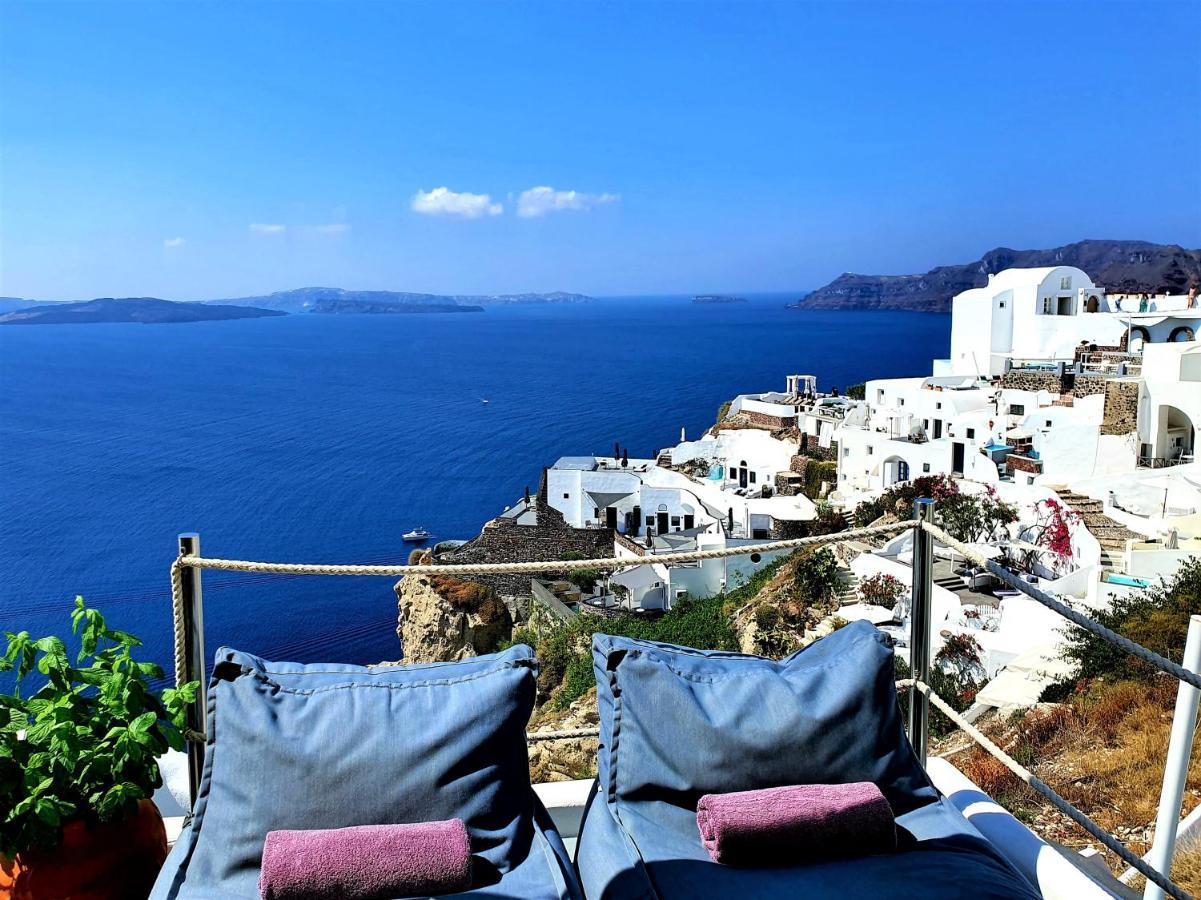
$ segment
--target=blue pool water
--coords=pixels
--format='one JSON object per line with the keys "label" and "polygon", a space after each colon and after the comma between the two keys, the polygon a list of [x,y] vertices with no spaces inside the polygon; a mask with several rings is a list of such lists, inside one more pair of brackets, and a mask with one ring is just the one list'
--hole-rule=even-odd
{"label": "blue pool water", "polygon": [[[610,452],[615,440],[639,456],[678,441],[681,425],[694,438],[713,421],[718,405],[739,391],[781,389],[787,373],[817,373],[822,389],[874,377],[924,374],[949,345],[949,316],[890,312],[802,312],[782,309],[783,297],[759,298],[745,305],[698,305],[678,297],[613,299],[582,306],[527,306],[448,316],[308,316],[162,326],[121,325],[0,327],[0,630],[63,631],[76,592],[97,605],[120,627],[143,636],[150,657],[169,663],[169,569],[178,532],[198,530],[206,555],[286,561],[361,562],[404,561],[403,531],[423,524],[439,539],[467,537],[520,496],[559,455]],[[394,596],[388,579],[287,577],[205,573],[208,651],[225,642],[275,658],[365,662],[398,657]]]}

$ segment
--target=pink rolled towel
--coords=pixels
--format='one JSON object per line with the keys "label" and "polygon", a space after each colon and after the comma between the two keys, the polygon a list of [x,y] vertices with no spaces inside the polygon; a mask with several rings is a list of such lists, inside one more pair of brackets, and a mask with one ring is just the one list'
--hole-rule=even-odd
{"label": "pink rolled towel", "polygon": [[784,865],[896,851],[895,819],[887,800],[872,782],[832,785],[800,785],[703,796],[697,806],[697,821],[702,840],[713,861],[730,865]]}
{"label": "pink rolled towel", "polygon": [[263,854],[259,884],[261,900],[390,900],[397,897],[463,892],[472,886],[472,867],[469,838],[463,821],[455,819],[415,824],[357,826],[330,830],[280,830],[267,833]]}

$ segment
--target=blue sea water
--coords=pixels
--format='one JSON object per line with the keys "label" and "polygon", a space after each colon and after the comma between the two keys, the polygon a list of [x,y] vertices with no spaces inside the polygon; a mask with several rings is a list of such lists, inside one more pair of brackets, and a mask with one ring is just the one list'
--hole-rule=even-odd
{"label": "blue sea water", "polygon": [[[480,315],[303,316],[159,326],[111,325],[0,327],[0,629],[63,634],[75,593],[101,608],[115,626],[144,637],[147,656],[170,668],[169,568],[180,531],[199,531],[205,555],[282,561],[401,562],[408,556],[401,532],[422,524],[438,539],[467,538],[520,496],[558,456],[611,452],[615,440],[639,456],[703,432],[722,402],[740,392],[783,388],[786,373],[816,373],[822,390],[874,377],[923,374],[949,344],[949,316],[913,313],[786,311],[781,295],[736,305],[695,305],[682,297],[617,298],[586,305],[495,307]],[[205,572],[207,650],[226,643],[274,658],[372,662],[399,656],[392,579],[266,576]]]}

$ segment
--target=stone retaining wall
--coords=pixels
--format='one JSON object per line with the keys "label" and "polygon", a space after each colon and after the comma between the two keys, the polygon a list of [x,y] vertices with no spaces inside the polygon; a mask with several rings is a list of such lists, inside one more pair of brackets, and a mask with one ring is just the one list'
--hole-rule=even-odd
{"label": "stone retaining wall", "polygon": [[1075,374],[1069,370],[1061,378],[1056,372],[1015,369],[1001,376],[1000,386],[1005,389],[1029,391],[1045,391],[1053,393],[1068,394],[1076,398],[1096,395],[1105,393],[1106,377],[1100,374],[1094,373]]}
{"label": "stone retaining wall", "polygon": [[1140,381],[1108,381],[1106,385],[1103,420],[1101,427],[1101,435],[1125,435],[1137,431],[1138,403]]}

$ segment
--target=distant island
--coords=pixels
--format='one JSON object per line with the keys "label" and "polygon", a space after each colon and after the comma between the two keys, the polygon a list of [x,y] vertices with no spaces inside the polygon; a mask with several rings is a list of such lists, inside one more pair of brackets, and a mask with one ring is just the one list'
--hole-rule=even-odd
{"label": "distant island", "polygon": [[83,302],[46,302],[0,315],[0,325],[30,325],[120,323],[163,324],[268,317],[287,315],[280,311],[252,307],[213,305],[171,301],[155,298],[102,298]]}
{"label": "distant island", "polygon": [[0,324],[50,324],[104,322],[185,322],[248,318],[303,313],[327,315],[365,314],[432,314],[484,312],[487,305],[550,304],[594,303],[594,298],[581,294],[562,292],[482,295],[445,295],[384,291],[355,291],[338,288],[308,287],[257,296],[217,300],[171,301],[155,298],[104,298],[87,301],[37,301],[14,297],[0,297]]}
{"label": "distant island", "polygon": [[325,287],[306,287],[263,295],[201,302],[280,310],[291,313],[311,312],[324,313],[365,313],[482,311],[482,306],[545,303],[590,303],[594,299],[585,295],[561,292],[484,295],[447,295],[386,291],[359,291]]}
{"label": "distant island", "polygon": [[1201,250],[1138,241],[1086,240],[1047,250],[1019,250],[995,248],[973,263],[937,267],[921,275],[866,275],[846,273],[788,306],[797,309],[888,309],[939,312],[949,311],[952,298],[964,290],[985,285],[989,276],[1005,269],[1068,265],[1083,269],[1096,283],[1113,291],[1186,293],[1190,284],[1201,281]]}
{"label": "distant island", "polygon": [[692,298],[693,304],[736,304],[749,302],[745,298],[734,296],[710,294],[708,295],[697,295]]}
{"label": "distant island", "polygon": [[[303,311],[318,314],[415,314],[484,312],[484,307],[480,305],[449,303],[410,303],[353,299],[325,299],[317,301]],[[234,307],[238,308],[254,308],[252,307]]]}

